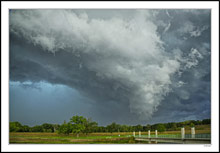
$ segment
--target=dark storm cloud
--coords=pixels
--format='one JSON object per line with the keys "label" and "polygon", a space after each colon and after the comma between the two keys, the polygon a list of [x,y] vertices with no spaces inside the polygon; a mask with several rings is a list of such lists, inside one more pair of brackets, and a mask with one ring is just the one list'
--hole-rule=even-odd
{"label": "dark storm cloud", "polygon": [[[173,88],[174,92],[170,93],[161,104],[158,109],[159,111],[154,114],[155,118],[160,122],[168,119],[165,118],[171,119],[174,121],[178,120],[197,119],[201,119],[210,117],[211,103],[211,84],[210,80],[211,74],[210,70],[211,62],[211,58],[210,41],[211,39],[210,30],[211,25],[210,24],[210,10],[165,10],[159,13],[160,22],[165,23],[165,27],[169,25],[169,29],[167,29],[165,33],[163,30],[164,26],[160,26],[161,36],[162,41],[166,44],[164,49],[168,52],[175,50],[181,51],[182,57],[190,55],[190,52],[193,48],[199,51],[198,57],[201,56],[197,60],[193,59],[188,61],[185,68],[180,69],[180,75],[173,76],[173,82],[181,81],[182,87],[175,87],[175,82]],[[161,117],[166,115],[166,118]],[[169,14],[165,13],[163,12],[168,12]],[[190,69],[184,69],[188,67]]]}
{"label": "dark storm cloud", "polygon": [[[116,97],[119,98],[124,99],[123,95],[128,94],[126,90],[122,90],[120,86],[120,82],[117,82],[117,80],[105,80],[98,78],[95,72],[89,70],[85,67],[80,67],[80,62],[82,62],[82,59],[68,52],[60,51],[54,55],[46,52],[39,47],[33,47],[29,44],[25,44],[23,48],[17,47],[17,45],[20,45],[20,40],[15,38],[14,39],[12,35],[11,40],[12,44],[10,52],[11,55],[10,60],[10,80],[14,81],[18,81],[22,82],[27,81],[37,82],[42,81],[47,81],[51,83],[58,84],[62,84],[70,86],[80,90],[89,90],[84,94],[88,94],[88,96],[93,97],[101,101],[105,102],[110,99],[113,100],[115,99],[114,95],[118,93],[112,93],[116,85],[118,86],[117,90],[120,94]],[[107,92],[103,92],[104,89]]]}
{"label": "dark storm cloud", "polygon": [[[29,81],[33,82],[46,81],[53,84],[62,84],[78,90],[83,96],[88,97],[93,100],[100,114],[106,114],[106,117],[113,112],[113,115],[108,120],[114,119],[121,114],[121,118],[115,119],[118,121],[138,123],[134,120],[138,115],[141,122],[145,121],[154,122],[176,120],[205,118],[210,116],[210,10],[153,10],[149,11],[143,10],[121,11],[111,11],[98,16],[102,10],[96,11],[89,10],[89,11],[41,10],[13,10],[10,15],[10,80],[24,82]],[[118,15],[110,16],[111,12]],[[111,112],[107,113],[110,107]]]}

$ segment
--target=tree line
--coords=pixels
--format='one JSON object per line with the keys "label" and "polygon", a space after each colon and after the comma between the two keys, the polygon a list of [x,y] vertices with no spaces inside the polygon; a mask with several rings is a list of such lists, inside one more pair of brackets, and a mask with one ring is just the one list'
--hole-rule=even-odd
{"label": "tree line", "polygon": [[128,132],[139,131],[158,130],[158,132],[171,131],[179,130],[182,127],[186,126],[190,126],[192,127],[196,125],[200,125],[211,124],[211,119],[195,120],[191,120],[180,122],[160,123],[155,124],[151,125],[150,124],[144,125],[145,126],[139,124],[134,126],[128,125],[124,125],[118,124],[114,122],[106,126],[98,126],[98,123],[94,121],[93,122],[91,118],[84,118],[86,117],[76,115],[70,118],[69,122],[64,121],[64,123],[60,125],[61,124],[55,124],[45,123],[41,125],[37,125],[32,127],[30,127],[26,125],[22,125],[21,123],[17,122],[10,122],[9,127],[10,132],[52,132],[50,133],[56,132],[59,134],[66,134],[73,133],[77,135],[77,137],[80,133],[89,134],[87,133],[102,132],[111,132],[109,133],[116,132]]}

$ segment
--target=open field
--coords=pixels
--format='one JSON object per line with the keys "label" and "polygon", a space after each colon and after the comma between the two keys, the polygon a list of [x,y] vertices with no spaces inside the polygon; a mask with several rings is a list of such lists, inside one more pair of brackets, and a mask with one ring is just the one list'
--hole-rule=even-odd
{"label": "open field", "polygon": [[93,134],[85,136],[86,135],[82,135],[77,138],[76,136],[72,134],[66,135],[60,135],[56,133],[22,133],[16,132],[18,133],[10,133],[10,143],[29,144],[27,143],[34,144],[102,144],[100,143],[107,144],[124,144],[135,143],[134,139],[133,137],[123,136],[111,135],[113,136],[107,135],[95,135]]}
{"label": "open field", "polygon": [[[21,132],[11,132],[9,136],[10,136],[10,141],[8,141],[12,144],[18,143],[19,144],[128,144],[141,143],[139,142],[135,142],[134,138],[132,137],[133,133],[134,132],[123,132],[103,133],[91,133],[87,135],[86,134],[82,134],[77,138],[75,134],[64,135],[60,135],[56,133],[47,133]],[[202,134],[206,133],[210,135],[211,131],[210,125],[202,125],[194,127],[197,129],[195,134]],[[158,135],[171,135],[180,134],[180,130],[176,131],[174,131],[158,132]],[[185,127],[186,130],[186,134],[190,134],[190,127]],[[141,135],[147,135],[147,132],[142,132]],[[152,130],[151,135],[152,135],[156,134]],[[136,135],[138,135],[138,132],[136,132]],[[143,143],[148,143],[146,142],[140,142]]]}

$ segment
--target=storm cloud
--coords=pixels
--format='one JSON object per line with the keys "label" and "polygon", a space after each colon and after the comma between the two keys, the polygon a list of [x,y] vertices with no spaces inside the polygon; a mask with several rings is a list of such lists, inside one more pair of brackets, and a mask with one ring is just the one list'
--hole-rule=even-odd
{"label": "storm cloud", "polygon": [[[146,122],[153,122],[174,121],[188,119],[198,119],[210,117],[210,47],[210,10],[10,10],[10,82],[18,82],[25,87],[30,87],[26,82],[32,82],[34,87],[37,83],[44,81],[51,84],[58,84],[67,86],[79,92],[82,97],[86,97],[92,101],[92,105],[97,107],[101,106],[104,111],[110,108],[118,111],[114,114],[125,114],[122,116],[136,116],[141,123]],[[127,120],[124,117],[117,121]]]}

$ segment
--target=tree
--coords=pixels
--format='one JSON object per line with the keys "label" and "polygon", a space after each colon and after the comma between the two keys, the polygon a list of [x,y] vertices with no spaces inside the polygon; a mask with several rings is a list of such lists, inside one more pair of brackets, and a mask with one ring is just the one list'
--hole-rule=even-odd
{"label": "tree", "polygon": [[126,125],[121,125],[120,127],[120,131],[123,132],[128,132],[129,130],[128,126]]}
{"label": "tree", "polygon": [[70,118],[70,123],[77,124],[85,124],[87,121],[87,119],[82,116],[79,116],[77,115]]}
{"label": "tree", "polygon": [[128,132],[133,132],[134,131],[132,126],[130,124],[128,127]]}
{"label": "tree", "polygon": [[79,137],[79,133],[83,131],[84,129],[85,131],[85,126],[82,124],[73,124],[72,127],[72,133],[78,134],[77,135],[77,137]]}
{"label": "tree", "polygon": [[31,132],[43,132],[43,128],[44,127],[37,125],[31,128]]}
{"label": "tree", "polygon": [[201,125],[202,123],[202,121],[198,120],[197,120],[195,124],[197,125]]}
{"label": "tree", "polygon": [[85,124],[84,122],[85,129],[83,131],[83,133],[89,134],[87,133],[95,132],[98,126],[98,123],[97,122],[93,122],[90,117],[88,120],[86,120]]}
{"label": "tree", "polygon": [[45,132],[54,132],[54,128],[52,124],[45,123],[43,124],[42,125],[44,133]]}
{"label": "tree", "polygon": [[152,125],[148,124],[147,123],[146,130],[151,130],[151,126]]}
{"label": "tree", "polygon": [[190,127],[194,127],[196,126],[192,123],[190,123]]}
{"label": "tree", "polygon": [[107,132],[107,128],[103,126],[98,126],[97,128],[97,132]]}
{"label": "tree", "polygon": [[211,119],[203,119],[202,122],[202,124],[211,124]]}
{"label": "tree", "polygon": [[166,129],[164,125],[162,124],[157,124],[156,129],[157,127],[158,132],[162,132],[166,131]]}
{"label": "tree", "polygon": [[175,130],[173,131],[177,130],[177,126],[176,123],[172,123],[171,126],[171,130]]}
{"label": "tree", "polygon": [[58,134],[63,134],[67,135],[72,132],[72,128],[70,123],[66,123],[64,120],[64,122],[58,129]]}
{"label": "tree", "polygon": [[135,131],[143,131],[143,126],[139,124],[140,125],[137,125],[133,128],[135,128]]}
{"label": "tree", "polygon": [[69,122],[72,126],[72,133],[78,134],[77,135],[78,138],[79,134],[79,133],[84,131],[85,130],[85,126],[87,123],[87,119],[82,116],[81,116],[75,115],[77,116],[72,116],[74,117],[70,118],[70,122]]}
{"label": "tree", "polygon": [[30,132],[30,127],[26,125],[25,125],[23,126],[22,127],[22,131],[25,132]]}
{"label": "tree", "polygon": [[120,125],[119,125],[114,122],[109,125],[107,127],[108,132],[112,132],[110,133],[114,132],[118,132]]}
{"label": "tree", "polygon": [[22,123],[16,122],[10,122],[9,125],[9,131],[12,132],[23,132],[23,128],[21,124]]}
{"label": "tree", "polygon": [[53,124],[53,127],[55,133],[59,128],[61,126],[58,124]]}

